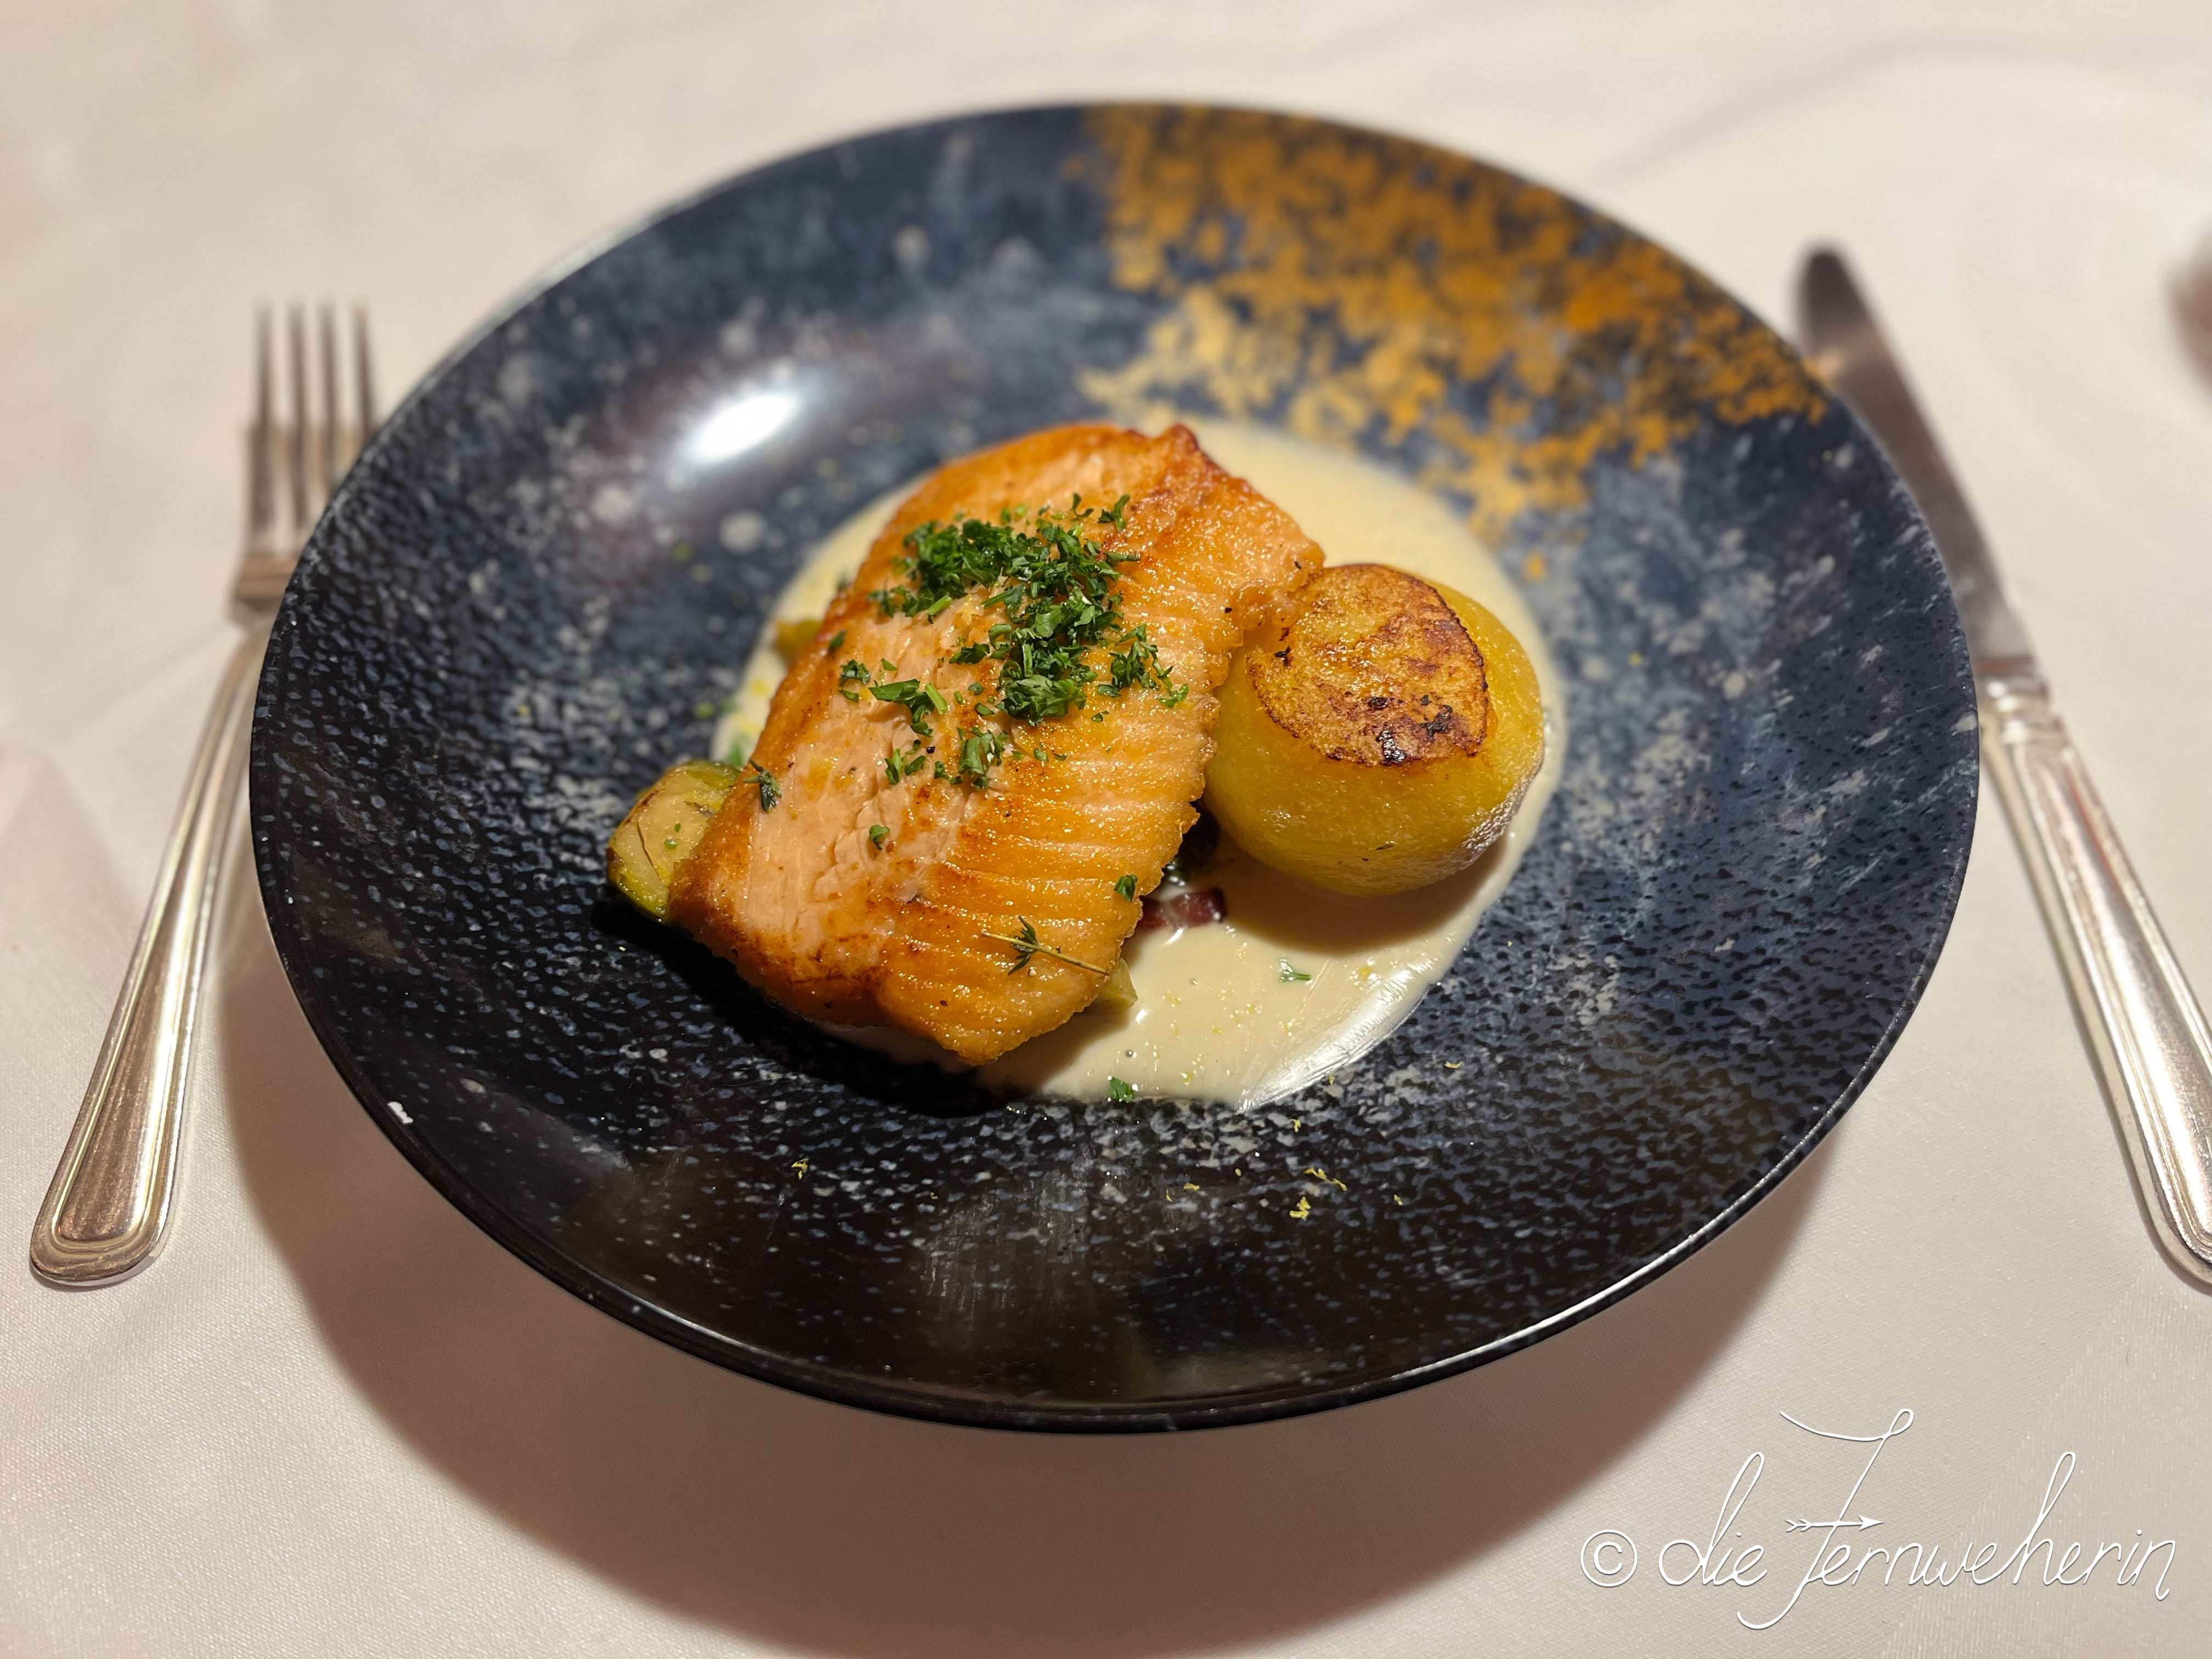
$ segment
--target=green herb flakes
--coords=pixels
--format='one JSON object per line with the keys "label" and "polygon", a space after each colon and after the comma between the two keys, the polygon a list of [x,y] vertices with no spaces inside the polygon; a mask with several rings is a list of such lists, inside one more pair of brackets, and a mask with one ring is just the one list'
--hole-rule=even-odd
{"label": "green herb flakes", "polygon": [[[1108,509],[1085,508],[1079,495],[1065,513],[1006,508],[994,522],[969,517],[921,525],[908,532],[898,564],[905,580],[871,594],[884,615],[934,618],[980,589],[975,618],[982,635],[967,638],[951,654],[953,663],[995,665],[991,684],[979,678],[968,687],[977,713],[1032,725],[1082,708],[1094,690],[1118,698],[1135,690],[1155,690],[1170,708],[1188,696],[1188,686],[1176,686],[1143,627],[1125,624],[1116,568],[1139,556],[1102,550],[1097,531],[1122,527],[1127,496]],[[944,714],[944,698],[925,682],[879,680],[866,686],[877,698],[904,703],[917,731],[927,735],[921,705]],[[962,780],[980,787],[991,765],[1021,750],[1002,744],[981,764],[975,764],[963,732]],[[1107,653],[1103,673],[1090,654],[1101,647]],[[887,660],[882,674],[896,672]]]}
{"label": "green herb flakes", "polygon": [[894,749],[886,757],[884,767],[888,781],[895,786],[905,778],[920,772],[928,764],[922,745],[918,739],[910,743],[904,752]]}
{"label": "green herb flakes", "polygon": [[964,728],[958,733],[960,742],[956,772],[960,781],[977,787],[987,787],[991,769],[1000,763],[1011,746],[1006,735],[992,728],[978,726]]}

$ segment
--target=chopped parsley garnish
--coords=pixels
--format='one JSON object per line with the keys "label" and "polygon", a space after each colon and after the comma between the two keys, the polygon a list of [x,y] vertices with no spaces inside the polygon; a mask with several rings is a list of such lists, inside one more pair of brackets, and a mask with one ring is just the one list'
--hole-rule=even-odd
{"label": "chopped parsley garnish", "polygon": [[1133,687],[1156,685],[1164,690],[1168,684],[1159,665],[1157,648],[1150,642],[1142,624],[1130,629],[1123,637],[1122,648],[1109,658],[1108,687],[1109,695],[1119,696]]}
{"label": "chopped parsley garnish", "polygon": [[868,837],[872,846],[878,850],[883,847],[889,833],[886,826],[879,823],[872,826],[868,832]]}
{"label": "chopped parsley garnish", "polygon": [[960,742],[956,773],[960,781],[977,787],[987,787],[990,771],[1012,746],[1005,734],[993,728],[978,726],[963,728],[959,733]]}
{"label": "chopped parsley garnish", "polygon": [[[884,615],[934,618],[974,591],[981,590],[980,611],[990,618],[981,637],[968,638],[951,656],[953,663],[994,665],[990,682],[977,678],[968,689],[977,713],[1031,725],[1083,708],[1094,691],[1118,698],[1133,690],[1156,690],[1170,708],[1188,697],[1188,685],[1176,685],[1143,626],[1125,623],[1116,568],[1141,556],[1103,550],[1097,538],[1099,528],[1121,529],[1127,496],[1109,508],[1085,508],[1078,495],[1066,512],[1006,509],[994,522],[971,517],[921,525],[908,533],[898,565],[906,580],[871,594]],[[945,701],[927,681],[872,681],[855,662],[841,670],[840,690],[858,701],[844,682],[858,678],[878,699],[903,702],[917,732],[927,734],[921,705],[942,715]],[[963,732],[961,779],[980,786],[991,766],[1018,749],[1000,742],[988,756],[972,747],[975,734]],[[1104,650],[1103,670],[1091,654]]]}
{"label": "chopped parsley garnish", "polygon": [[1108,1099],[1114,1101],[1132,1101],[1137,1098],[1137,1091],[1132,1085],[1116,1076],[1109,1076],[1106,1081]]}
{"label": "chopped parsley garnish", "polygon": [[858,660],[848,659],[840,667],[838,690],[848,702],[859,703],[862,690],[878,701],[896,704],[906,709],[912,731],[923,738],[934,735],[928,716],[945,714],[950,706],[943,694],[926,680],[916,678],[896,680],[884,677],[897,672],[896,665],[885,659],[873,677]]}
{"label": "chopped parsley garnish", "polygon": [[749,763],[755,775],[760,809],[764,811],[773,810],[781,798],[781,789],[772,774],[756,762]]}
{"label": "chopped parsley garnish", "polygon": [[872,684],[868,689],[877,700],[897,704],[906,708],[912,730],[924,738],[934,734],[927,717],[928,713],[945,714],[949,706],[944,696],[929,683],[917,678],[900,681]]}
{"label": "chopped parsley garnish", "polygon": [[1314,978],[1312,975],[1297,969],[1285,959],[1279,961],[1279,979],[1285,983],[1309,982]]}
{"label": "chopped parsley garnish", "polygon": [[891,785],[897,785],[903,778],[922,771],[928,763],[921,742],[918,739],[911,742],[904,753],[894,749],[887,755],[884,764],[887,779]]}
{"label": "chopped parsley garnish", "polygon": [[1123,874],[1114,883],[1114,890],[1117,896],[1125,901],[1133,900],[1135,894],[1136,877],[1133,874]]}
{"label": "chopped parsley garnish", "polygon": [[842,648],[847,636],[846,630],[841,629],[825,642],[824,648],[826,653],[833,653]]}
{"label": "chopped parsley garnish", "polygon": [[1032,922],[1026,918],[1017,918],[1022,923],[1019,935],[1004,935],[984,932],[981,936],[988,939],[1007,944],[1014,948],[1015,960],[1007,970],[1011,974],[1021,972],[1029,966],[1033,957],[1040,954],[1085,969],[1103,978],[1110,975],[1110,970],[1076,958],[1041,940]]}

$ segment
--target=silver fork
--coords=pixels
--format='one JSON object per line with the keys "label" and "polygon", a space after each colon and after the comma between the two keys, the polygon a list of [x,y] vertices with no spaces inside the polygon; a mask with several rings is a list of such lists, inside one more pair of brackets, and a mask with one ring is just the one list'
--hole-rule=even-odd
{"label": "silver fork", "polygon": [[192,1054],[199,994],[228,841],[241,790],[254,696],[270,623],[311,526],[376,423],[366,316],[352,313],[354,416],[342,416],[337,325],[329,307],[318,312],[316,363],[311,368],[306,316],[296,306],[286,316],[289,423],[276,420],[270,313],[256,318],[256,413],[247,437],[248,498],[245,544],[233,586],[233,611],[244,626],[199,741],[159,878],[76,1121],[35,1224],[29,1252],[33,1268],[50,1281],[81,1286],[115,1282],[145,1265],[163,1243],[172,1211],[182,1114]]}

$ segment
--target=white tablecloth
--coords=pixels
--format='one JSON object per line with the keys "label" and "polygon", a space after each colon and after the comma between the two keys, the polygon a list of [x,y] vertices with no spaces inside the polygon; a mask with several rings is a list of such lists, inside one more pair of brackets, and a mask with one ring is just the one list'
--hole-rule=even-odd
{"label": "white tablecloth", "polygon": [[[652,202],[842,131],[986,103],[1161,93],[1297,107],[1412,131],[1558,182],[1654,233],[1776,318],[1809,240],[1844,240],[1887,315],[1991,532],[2086,750],[2181,956],[2212,988],[2212,729],[2201,667],[2212,591],[2212,392],[2187,368],[2163,307],[2166,275],[2212,219],[2212,13],[2198,0],[2141,5],[1692,0],[1652,5],[990,3],[930,6],[639,4],[87,4],[0,11],[0,1239],[9,1383],[0,1400],[0,1650],[10,1655],[1070,1655],[2203,1653],[2212,1624],[2212,1306],[2152,1246],[2011,842],[1990,805],[1941,969],[1896,1053],[1830,1143],[1745,1223],[1648,1291],[1539,1348],[1457,1380],[1320,1419],[1193,1437],[1102,1441],[991,1435],[879,1419],[775,1391],[684,1357],[575,1303],[477,1234],[404,1166],[345,1094],[284,989],[239,849],[173,1243],[152,1271],[118,1288],[71,1295],[34,1282],[19,1253],[98,1042],[195,730],[222,656],[252,303],[320,295],[371,301],[391,392],[538,267]],[[1865,1515],[1846,1545],[2021,1543],[2065,1453],[2072,1472],[2021,1580],[1916,1587],[1885,1563],[1784,1606],[1818,1543],[1790,1520]],[[1702,1583],[1695,1554],[1749,1455],[1766,1459],[1722,1547],[1765,1549],[1758,1583]],[[2138,1582],[2039,1583],[2066,1544],[2167,1540]],[[1638,1571],[1609,1589],[1583,1571],[1584,1540],[1605,1528],[1636,1542]],[[1869,1435],[1915,1414],[1850,1498],[1869,1450],[1796,1427]]]}

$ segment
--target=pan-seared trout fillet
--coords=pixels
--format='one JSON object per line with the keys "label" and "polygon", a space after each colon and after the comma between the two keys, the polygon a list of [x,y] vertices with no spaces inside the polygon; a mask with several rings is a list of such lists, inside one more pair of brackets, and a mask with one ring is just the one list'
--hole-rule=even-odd
{"label": "pan-seared trout fillet", "polygon": [[[672,882],[671,918],[733,963],[750,982],[798,1013],[831,1023],[900,1026],[980,1065],[1061,1024],[1091,1001],[1163,871],[1196,814],[1225,665],[1250,628],[1322,567],[1322,553],[1278,507],[1213,463],[1180,425],[1158,436],[1085,424],[1041,432],[947,465],[899,507],[777,691],[752,762],[775,785],[735,789]],[[1094,684],[1084,706],[1030,723],[991,711],[999,664],[951,660],[1006,615],[975,588],[934,615],[890,613],[873,596],[908,581],[907,534],[921,525],[1087,506],[1105,508],[1126,495],[1119,521],[1085,520],[1084,532],[1117,564],[1123,623],[1144,629],[1163,674],[1117,696]],[[1011,747],[981,787],[958,775],[963,731],[1001,732]],[[848,662],[878,682],[915,680],[935,690],[944,711],[874,698]],[[892,781],[885,763],[915,756],[919,768]],[[1109,644],[1091,653],[1093,672],[1107,672]],[[933,732],[917,738],[909,705]]]}

